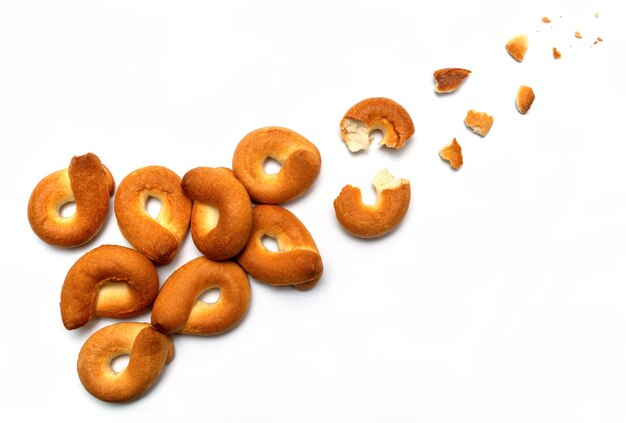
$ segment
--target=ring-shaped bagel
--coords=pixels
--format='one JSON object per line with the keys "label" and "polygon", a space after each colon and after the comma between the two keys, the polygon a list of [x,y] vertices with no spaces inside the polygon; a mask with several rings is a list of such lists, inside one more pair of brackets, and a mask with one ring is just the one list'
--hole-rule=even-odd
{"label": "ring-shaped bagel", "polygon": [[[36,235],[44,241],[50,244],[68,248],[80,246],[91,240],[99,231],[103,225],[109,208],[109,199],[114,189],[114,182],[110,173],[95,154],[88,153],[84,155],[73,157],[68,168],[54,172],[42,179],[33,190],[28,203],[28,217],[30,225]],[[61,206],[74,201],[76,205],[75,213],[69,217],[63,217],[60,213]]]}
{"label": "ring-shaped bagel", "polygon": [[[321,157],[319,151],[311,142],[301,135],[289,129],[280,127],[264,127],[251,132],[242,139],[236,148],[233,158],[233,169],[237,177],[247,190],[250,196],[255,202],[265,204],[282,204],[297,197],[309,189],[319,174],[321,163]],[[283,165],[277,174],[267,174],[264,169],[265,162],[269,157]]]}
{"label": "ring-shaped bagel", "polygon": [[[181,179],[176,173],[162,166],[148,166],[133,171],[123,179],[118,188],[114,203],[115,211],[119,227],[124,237],[140,252],[156,263],[168,263],[174,258],[186,234],[190,220],[191,208],[191,202],[184,194],[181,188]],[[149,197],[153,197],[161,201],[161,208],[155,220],[146,210],[146,203]]]}
{"label": "ring-shaped bagel", "polygon": [[[152,325],[160,331],[168,334],[176,332],[194,335],[215,335],[226,331],[235,326],[243,317],[249,308],[251,293],[251,289],[247,276],[240,266],[233,262],[219,262],[210,260],[205,257],[199,257],[192,260],[175,271],[167,280],[161,289],[152,310]],[[218,301],[210,304],[197,299],[206,291],[215,288],[220,289],[220,295]]]}
{"label": "ring-shaped bagel", "polygon": [[95,316],[102,317],[125,318],[141,313],[154,302],[159,290],[159,277],[154,265],[144,256],[133,249],[112,245],[104,245],[88,252],[78,259],[68,272],[61,291],[61,301],[60,305],[63,324],[69,330],[83,326]]}
{"label": "ring-shaped bagel", "polygon": [[341,136],[351,152],[367,149],[373,140],[369,133],[375,130],[379,130],[383,133],[379,144],[392,148],[398,149],[402,148],[415,131],[414,123],[405,108],[391,99],[379,97],[364,99],[351,107],[345,114],[340,123]]}
{"label": "ring-shaped bagel", "polygon": [[382,170],[373,178],[373,184],[376,189],[377,196],[375,205],[363,205],[361,190],[350,185],[345,186],[339,195],[334,201],[334,207],[337,219],[347,232],[355,236],[365,238],[372,238],[379,237],[391,231],[398,226],[406,214],[410,201],[410,184],[408,180],[396,178],[386,170]]}
{"label": "ring-shaped bagel", "polygon": [[[156,381],[164,366],[174,358],[174,346],[169,336],[160,333],[147,323],[118,323],[100,329],[88,338],[80,350],[77,366],[78,374],[81,382],[87,391],[96,398],[109,402],[120,402],[133,400],[147,391]],[[111,368],[111,360],[122,355],[131,355],[126,369],[118,373]]]}
{"label": "ring-shaped bagel", "polygon": [[200,252],[210,259],[215,260],[223,260],[233,257],[239,253],[246,243],[252,227],[252,207],[250,198],[245,188],[230,169],[201,167],[187,171],[182,180],[182,188],[184,192],[193,202],[190,227],[193,241]]}
{"label": "ring-shaped bagel", "polygon": [[[310,289],[322,275],[323,269],[323,263],[316,245],[311,235],[302,222],[291,212],[279,206],[269,205],[259,205],[253,208],[253,228],[248,243],[238,257],[238,262],[251,276],[260,281],[273,285],[305,285],[297,288],[303,290]],[[263,236],[268,236],[276,240],[279,251],[275,252],[268,249],[264,246],[262,240]]]}

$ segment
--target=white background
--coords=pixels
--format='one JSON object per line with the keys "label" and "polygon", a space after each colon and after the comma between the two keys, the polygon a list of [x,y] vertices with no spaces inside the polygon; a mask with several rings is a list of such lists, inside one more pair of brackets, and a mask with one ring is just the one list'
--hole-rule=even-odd
{"label": "white background", "polygon": [[[626,420],[626,210],[624,116],[624,16],[616,1],[442,2],[359,1],[324,4],[288,1],[168,2],[5,1],[0,4],[0,124],[2,188],[2,263],[0,413],[1,421],[179,421],[190,416],[213,422],[622,422]],[[78,350],[90,334],[115,320],[102,319],[70,333],[63,328],[59,311],[59,294],[66,272],[81,255],[104,242],[125,245],[112,212],[100,236],[84,247],[65,251],[40,242],[28,225],[26,208],[31,189],[48,173],[67,166],[72,156],[92,151],[109,167],[118,183],[128,172],[146,165],[165,165],[181,175],[195,166],[230,166],[235,145],[248,132],[267,125],[287,126],[316,143],[323,157],[322,173],[310,192],[286,206],[306,224],[318,244],[326,267],[323,279],[312,292],[278,289],[252,281],[253,301],[244,322],[227,334],[211,338],[175,336],[176,356],[153,389],[137,401],[121,405],[102,403],[85,392],[75,372]],[[346,235],[336,221],[331,203],[346,183],[363,188],[366,200],[374,201],[371,178],[382,167],[411,181],[412,203],[403,224],[390,235],[369,242]],[[351,154],[340,139],[338,125],[347,108],[371,95],[390,97],[404,106],[415,120],[416,134],[400,152],[374,146],[365,153]],[[455,95],[437,96],[433,91],[432,71],[445,67],[465,67],[473,73]],[[462,120],[470,107],[493,114],[496,123],[485,139],[466,129]],[[463,148],[465,165],[455,173],[436,153],[455,136]],[[517,33],[528,33],[530,48],[523,64],[512,60],[503,45]],[[520,83],[532,86],[538,98],[525,117],[515,110],[514,97]],[[159,268],[161,279],[198,254],[189,236],[174,263]],[[552,59],[553,45],[563,53],[561,61]],[[150,321],[148,312],[136,320]]]}

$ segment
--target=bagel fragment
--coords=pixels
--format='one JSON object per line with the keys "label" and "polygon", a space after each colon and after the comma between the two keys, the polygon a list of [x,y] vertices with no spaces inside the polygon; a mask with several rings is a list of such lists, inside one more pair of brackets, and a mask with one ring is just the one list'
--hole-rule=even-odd
{"label": "bagel fragment", "polygon": [[391,99],[379,97],[365,99],[352,106],[345,114],[340,123],[340,127],[342,138],[352,153],[368,148],[372,142],[374,138],[370,136],[371,132],[377,130],[381,131],[383,136],[379,143],[390,148],[400,149],[415,132],[414,123],[405,108]]}
{"label": "bagel fragment", "polygon": [[447,146],[439,150],[439,154],[442,159],[448,161],[453,169],[458,169],[462,166],[463,162],[462,149],[455,137],[452,142]]}
{"label": "bagel fragment", "polygon": [[410,184],[408,180],[395,177],[384,168],[376,174],[372,183],[376,190],[377,197],[374,205],[363,204],[361,190],[350,185],[346,185],[334,201],[334,207],[337,220],[348,233],[361,238],[375,238],[387,234],[397,227],[403,219],[408,209],[410,201]]}
{"label": "bagel fragment", "polygon": [[518,90],[516,97],[516,106],[518,111],[522,114],[526,114],[529,110],[533,103],[535,99],[535,95],[533,89],[530,87],[522,85]]}
{"label": "bagel fragment", "polygon": [[[90,394],[103,401],[112,402],[121,402],[133,400],[145,393],[156,381],[162,371],[163,367],[174,359],[174,347],[171,339],[146,323],[118,323],[100,329],[89,337],[81,348],[78,358],[77,369],[81,383]],[[122,355],[130,355],[128,366],[121,372],[115,372],[111,366],[111,360]]]}
{"label": "bagel fragment", "polygon": [[436,83],[435,88],[435,92],[442,94],[444,94],[452,92],[459,88],[460,86],[471,73],[470,70],[459,68],[444,68],[434,71],[433,77]]}
{"label": "bagel fragment", "polygon": [[523,61],[528,48],[528,38],[526,34],[521,34],[513,37],[504,45],[507,51],[516,61],[521,62]]}
{"label": "bagel fragment", "polygon": [[464,123],[476,133],[483,137],[487,135],[494,123],[494,117],[484,112],[479,112],[473,109],[468,111],[464,120]]}

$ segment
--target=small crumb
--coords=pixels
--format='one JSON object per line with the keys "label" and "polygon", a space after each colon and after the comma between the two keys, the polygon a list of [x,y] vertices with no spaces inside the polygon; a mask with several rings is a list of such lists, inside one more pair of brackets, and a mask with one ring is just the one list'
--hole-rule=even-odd
{"label": "small crumb", "polygon": [[576,31],[574,35],[575,35],[576,38],[580,39],[582,38],[582,34],[581,36],[580,32]]}
{"label": "small crumb", "polygon": [[603,39],[601,37],[597,37],[597,41],[602,42],[603,42]]}
{"label": "small crumb", "polygon": [[543,17],[542,20],[542,22],[547,23],[551,23],[551,20],[547,17]]}
{"label": "small crumb", "polygon": [[598,43],[597,39],[596,41],[594,41],[593,45],[594,43],[594,45]]}
{"label": "small crumb", "polygon": [[556,47],[553,47],[553,58],[555,59],[559,59],[561,58],[561,54],[557,49]]}
{"label": "small crumb", "polygon": [[528,38],[526,34],[521,34],[515,36],[508,41],[505,46],[506,50],[513,58],[519,62],[522,62],[527,51],[528,47]]}

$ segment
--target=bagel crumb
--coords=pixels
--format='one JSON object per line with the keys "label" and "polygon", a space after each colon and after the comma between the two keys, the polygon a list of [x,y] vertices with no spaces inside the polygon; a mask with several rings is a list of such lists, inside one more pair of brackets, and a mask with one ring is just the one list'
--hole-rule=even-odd
{"label": "bagel crumb", "polygon": [[603,39],[601,37],[597,37],[597,41],[602,42],[603,42]]}
{"label": "bagel crumb", "polygon": [[516,96],[516,106],[518,110],[521,114],[526,114],[530,108],[533,102],[534,102],[535,96],[534,92],[531,87],[526,86],[522,85],[519,89]]}
{"label": "bagel crumb", "polygon": [[479,112],[473,109],[468,111],[464,121],[464,123],[476,133],[482,136],[486,136],[490,130],[494,122],[494,118],[488,114],[484,112]]}
{"label": "bagel crumb", "polygon": [[560,59],[562,56],[560,52],[558,51],[556,47],[553,47],[552,51],[553,53],[553,58],[556,59]]}
{"label": "bagel crumb", "polygon": [[369,148],[374,138],[370,136],[369,127],[361,121],[347,117],[341,121],[341,129],[346,144],[351,152],[355,152]]}
{"label": "bagel crumb", "polygon": [[459,87],[471,73],[470,70],[458,68],[444,68],[435,71],[433,75],[436,82],[435,88],[435,92],[443,94],[452,92],[459,88]]}
{"label": "bagel crumb", "polygon": [[459,169],[463,164],[462,149],[455,137],[452,142],[447,146],[439,150],[439,154],[442,159],[448,161],[453,169]]}
{"label": "bagel crumb", "polygon": [[581,39],[582,37],[581,33],[578,31],[576,31],[575,34],[574,34],[577,39]]}
{"label": "bagel crumb", "polygon": [[542,22],[547,23],[551,23],[551,20],[547,17],[543,17],[542,20]]}
{"label": "bagel crumb", "polygon": [[528,48],[528,39],[526,34],[521,34],[513,37],[506,43],[505,47],[507,51],[513,58],[519,62],[522,62],[524,58]]}

